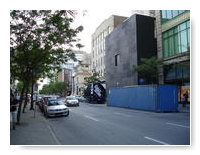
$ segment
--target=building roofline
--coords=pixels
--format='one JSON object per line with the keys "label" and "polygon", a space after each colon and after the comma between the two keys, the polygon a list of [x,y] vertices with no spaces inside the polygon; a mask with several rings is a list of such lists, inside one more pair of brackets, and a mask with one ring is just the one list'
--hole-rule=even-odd
{"label": "building roofline", "polygon": [[128,17],[117,15],[112,15],[108,17],[108,18],[101,22],[101,24],[97,27],[92,35],[93,36],[94,36],[96,32],[105,22],[111,18],[119,17],[130,18]]}

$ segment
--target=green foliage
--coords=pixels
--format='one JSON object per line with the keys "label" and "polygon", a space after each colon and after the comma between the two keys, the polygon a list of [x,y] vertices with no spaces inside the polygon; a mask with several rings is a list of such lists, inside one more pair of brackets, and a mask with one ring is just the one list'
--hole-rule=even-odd
{"label": "green foliage", "polygon": [[41,89],[39,93],[42,94],[55,94],[63,96],[67,93],[69,87],[67,83],[65,82],[55,82],[48,84],[44,85],[42,91]]}
{"label": "green foliage", "polygon": [[20,92],[22,91],[23,86],[23,82],[18,82],[17,85],[17,91]]}
{"label": "green foliage", "polygon": [[146,58],[141,58],[140,61],[140,65],[137,66],[133,66],[133,70],[134,72],[138,72],[139,75],[144,78],[149,79],[150,79],[150,82],[153,83],[153,79],[157,78],[158,76],[158,68],[161,64],[162,66],[162,61],[157,59],[157,57],[153,57],[148,59]]}
{"label": "green foliage", "polygon": [[[72,44],[79,41],[76,37],[77,33],[81,32],[83,29],[82,25],[75,29],[71,29],[70,25],[73,21],[73,18],[69,18],[68,12],[72,13],[72,11],[60,10],[50,11],[52,10],[12,10],[10,13],[11,20],[10,23],[10,30],[11,34],[10,41],[11,46],[15,49],[14,53],[12,49],[11,56],[11,76],[21,80],[21,81],[25,79],[24,75],[30,74],[33,70],[35,76],[37,72],[41,74],[38,77],[38,73],[36,78],[38,78],[41,76],[47,76],[50,71],[59,69],[63,63],[67,62],[70,58],[74,59],[74,55],[70,53]],[[77,43],[76,46],[81,47],[83,46],[79,43]],[[67,45],[64,48],[63,45]]]}
{"label": "green foliage", "polygon": [[93,83],[102,83],[101,79],[100,81],[100,77],[99,73],[95,72],[91,75],[92,76],[86,77],[84,78],[85,82],[84,83],[85,85]]}

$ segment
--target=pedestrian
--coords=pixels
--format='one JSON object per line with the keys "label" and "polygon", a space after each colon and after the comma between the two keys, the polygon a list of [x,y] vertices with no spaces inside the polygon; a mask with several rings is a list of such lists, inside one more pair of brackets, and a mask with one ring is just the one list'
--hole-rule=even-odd
{"label": "pedestrian", "polygon": [[16,99],[15,98],[13,94],[11,94],[10,97],[10,125],[11,129],[15,130],[17,121],[17,114],[18,100]]}
{"label": "pedestrian", "polygon": [[189,94],[188,89],[185,94],[186,102],[187,105],[189,103],[188,98],[189,98]]}
{"label": "pedestrian", "polygon": [[182,107],[186,107],[186,95],[185,92],[182,96],[181,100],[182,104]]}

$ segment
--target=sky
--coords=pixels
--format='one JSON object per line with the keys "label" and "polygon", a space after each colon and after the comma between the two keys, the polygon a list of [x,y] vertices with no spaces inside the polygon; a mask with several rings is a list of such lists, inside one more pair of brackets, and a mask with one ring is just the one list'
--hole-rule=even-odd
{"label": "sky", "polygon": [[81,39],[81,45],[82,43],[85,47],[84,46],[81,50],[85,51],[89,53],[91,53],[91,37],[95,30],[104,20],[108,18],[112,15],[117,15],[121,16],[130,17],[131,15],[131,10],[94,10],[86,10],[85,14],[83,14],[83,10],[78,10],[78,13],[74,20],[73,24],[71,25],[77,27],[81,25],[84,27],[84,30],[78,34],[78,38]]}

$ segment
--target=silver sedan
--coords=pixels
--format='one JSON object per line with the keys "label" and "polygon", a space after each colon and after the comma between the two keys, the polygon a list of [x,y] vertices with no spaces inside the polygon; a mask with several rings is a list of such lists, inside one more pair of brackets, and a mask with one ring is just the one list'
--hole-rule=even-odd
{"label": "silver sedan", "polygon": [[68,96],[67,98],[66,96],[66,101],[65,101],[67,106],[79,106],[79,101],[74,97],[76,96]]}
{"label": "silver sedan", "polygon": [[68,116],[69,114],[69,110],[66,105],[64,105],[61,101],[53,100],[49,100],[51,101],[47,101],[47,105],[45,105],[44,112],[45,110],[45,114],[47,117],[60,116]]}

